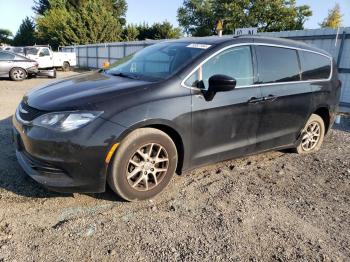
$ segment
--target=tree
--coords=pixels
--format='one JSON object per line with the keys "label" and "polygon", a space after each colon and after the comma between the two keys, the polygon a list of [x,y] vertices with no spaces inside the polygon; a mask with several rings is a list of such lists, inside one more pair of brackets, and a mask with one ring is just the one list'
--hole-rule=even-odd
{"label": "tree", "polygon": [[214,34],[217,21],[220,19],[224,20],[224,33],[231,33],[235,28],[246,27],[258,27],[260,31],[277,31],[303,29],[303,26],[307,18],[311,16],[312,12],[309,6],[305,5],[299,6],[296,5],[296,0],[209,0],[184,0],[183,6],[178,9],[178,20],[181,26],[185,28],[185,33],[197,36],[202,36]]}
{"label": "tree", "polygon": [[10,44],[12,43],[12,39],[11,38],[13,35],[11,31],[6,29],[0,29],[0,44]]}
{"label": "tree", "polygon": [[123,37],[125,41],[134,41],[138,40],[139,32],[136,25],[130,24],[124,28]]}
{"label": "tree", "polygon": [[139,24],[137,27],[138,32],[139,30],[139,34],[138,39],[141,40],[150,39],[154,39],[155,32],[153,30],[148,24],[149,23],[142,23],[144,24]]}
{"label": "tree", "polygon": [[32,8],[35,13],[39,15],[44,15],[45,11],[51,9],[50,0],[34,0],[34,6]]}
{"label": "tree", "polygon": [[[45,11],[49,10],[53,7],[64,4],[67,8],[72,7],[76,9],[78,9],[86,4],[87,0],[34,0],[34,5],[32,8],[36,14],[40,15],[44,15]],[[125,25],[126,21],[125,16],[127,9],[127,5],[126,0],[101,0],[100,2],[112,11],[114,17],[119,20],[120,25]]]}
{"label": "tree", "polygon": [[182,36],[180,28],[174,28],[172,24],[166,21],[165,21],[161,23],[155,23],[151,26],[150,26],[146,23],[141,24],[136,27],[139,32],[138,40],[153,39],[168,39],[179,38]]}
{"label": "tree", "polygon": [[19,28],[19,29],[16,34],[13,41],[13,44],[17,46],[22,46],[33,45],[36,43],[35,30],[35,24],[33,20],[28,17],[26,17],[22,22],[22,23]]}
{"label": "tree", "polygon": [[[125,15],[126,5],[124,0],[119,0],[115,1],[109,0],[49,0],[50,8],[46,10],[42,16],[38,16],[36,21],[37,25],[38,36],[42,42],[48,43],[54,47],[61,45],[84,44],[118,41],[122,39],[122,22]],[[115,3],[122,3],[122,8],[118,10]],[[120,15],[118,18],[116,14]]]}
{"label": "tree", "polygon": [[304,29],[304,24],[308,17],[312,16],[312,12],[309,6],[305,5],[300,6],[296,6],[296,0],[255,0],[253,5],[247,7],[248,12],[246,25],[249,26],[258,27],[261,32],[272,32],[277,31],[296,30],[300,30]]}
{"label": "tree", "polygon": [[320,25],[323,28],[328,28],[326,27],[333,28],[337,28],[342,26],[342,20],[343,14],[342,16],[339,4],[336,4],[333,8],[329,10],[328,15]]}
{"label": "tree", "polygon": [[[121,25],[125,25],[126,21],[125,17],[127,9],[127,5],[126,0],[94,0],[96,1],[101,5],[105,6],[106,8],[112,12],[113,17],[117,19]],[[71,6],[78,10],[80,8],[84,8],[84,7],[89,0],[63,0],[65,1],[66,1],[66,6]],[[56,2],[61,2],[62,0],[49,0],[51,3]]]}
{"label": "tree", "polygon": [[111,1],[112,3],[113,16],[117,19],[118,19],[119,23],[124,26],[126,23],[126,16],[127,8],[128,8],[127,4],[125,0],[106,0],[104,1],[108,1],[106,2]]}
{"label": "tree", "polygon": [[162,22],[164,23],[157,23],[153,24],[152,28],[155,33],[153,40],[154,39],[176,39],[181,37],[181,29],[179,28],[174,28],[172,24],[167,21]]}
{"label": "tree", "polygon": [[204,36],[211,35],[215,26],[216,20],[216,16],[213,12],[213,6],[211,0],[184,0],[183,6],[178,9],[178,13],[177,17],[180,25],[184,28],[184,32],[187,34],[197,36]]}
{"label": "tree", "polygon": [[313,14],[309,6],[305,5],[301,5],[303,6],[298,6],[296,10],[297,11],[297,15],[296,19],[295,28],[291,27],[290,30],[302,30],[304,29],[304,25],[308,18],[312,16]]}

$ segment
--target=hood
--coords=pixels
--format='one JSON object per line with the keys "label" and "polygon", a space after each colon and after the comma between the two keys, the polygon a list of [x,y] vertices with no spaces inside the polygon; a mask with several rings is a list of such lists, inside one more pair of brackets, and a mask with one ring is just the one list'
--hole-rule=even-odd
{"label": "hood", "polygon": [[29,54],[25,56],[29,59],[34,60],[36,61],[38,59],[38,55],[35,55]]}
{"label": "hood", "polygon": [[24,55],[24,54],[22,55],[29,59],[33,61],[37,61],[39,57],[38,55]]}
{"label": "hood", "polygon": [[31,91],[24,96],[24,102],[30,106],[40,110],[49,111],[59,110],[96,109],[95,105],[103,103],[115,98],[142,90],[149,86],[153,82],[149,82],[114,76],[103,73],[95,72],[88,73],[54,82],[43,87]]}

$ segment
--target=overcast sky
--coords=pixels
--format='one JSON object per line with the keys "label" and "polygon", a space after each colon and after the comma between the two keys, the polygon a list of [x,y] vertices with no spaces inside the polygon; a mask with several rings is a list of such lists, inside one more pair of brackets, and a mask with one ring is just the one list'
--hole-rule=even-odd
{"label": "overcast sky", "polygon": [[[140,23],[145,21],[151,24],[155,22],[160,22],[166,20],[177,26],[178,24],[176,17],[178,6],[179,8],[184,0],[127,0],[128,6],[127,19],[128,23]],[[33,1],[27,0],[0,0],[0,28],[5,28],[11,30],[15,34],[23,18],[27,16],[34,16],[32,9]],[[299,5],[304,4],[310,5],[313,12],[313,17],[304,26],[309,29],[318,28],[318,24],[327,16],[329,9],[333,7],[335,3],[339,3],[344,14],[343,21],[343,26],[350,26],[350,0],[297,0]]]}

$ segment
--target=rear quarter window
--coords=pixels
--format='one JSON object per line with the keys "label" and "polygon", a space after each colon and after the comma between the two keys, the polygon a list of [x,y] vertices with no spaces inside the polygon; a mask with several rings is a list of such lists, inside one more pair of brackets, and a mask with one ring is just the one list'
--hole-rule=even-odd
{"label": "rear quarter window", "polygon": [[258,63],[259,83],[265,84],[266,83],[274,83],[285,82],[300,81],[300,69],[297,52],[296,50],[281,47],[261,46],[256,46],[256,50]]}
{"label": "rear quarter window", "polygon": [[331,71],[331,63],[332,63],[330,58],[322,55],[310,52],[304,51],[300,51],[301,64],[302,70],[302,79],[305,80],[310,80],[327,79],[330,77]]}

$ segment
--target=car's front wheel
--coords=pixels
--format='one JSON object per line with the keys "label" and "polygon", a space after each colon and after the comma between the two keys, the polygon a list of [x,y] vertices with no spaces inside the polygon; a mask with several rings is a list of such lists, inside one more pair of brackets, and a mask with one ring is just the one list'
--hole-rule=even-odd
{"label": "car's front wheel", "polygon": [[176,170],[178,158],[176,146],[171,138],[166,134],[158,129],[150,128],[141,128],[132,132],[123,140],[118,148],[113,160],[108,178],[108,184],[119,196],[128,201],[133,201],[150,199],[160,193],[169,183]]}
{"label": "car's front wheel", "polygon": [[21,81],[27,78],[27,74],[25,70],[22,68],[13,68],[10,72],[10,76],[11,80],[16,81]]}
{"label": "car's front wheel", "polygon": [[312,114],[301,133],[301,137],[299,143],[296,148],[297,153],[302,154],[312,153],[318,151],[321,147],[324,139],[325,131],[325,125],[323,120],[319,115],[313,114]]}

